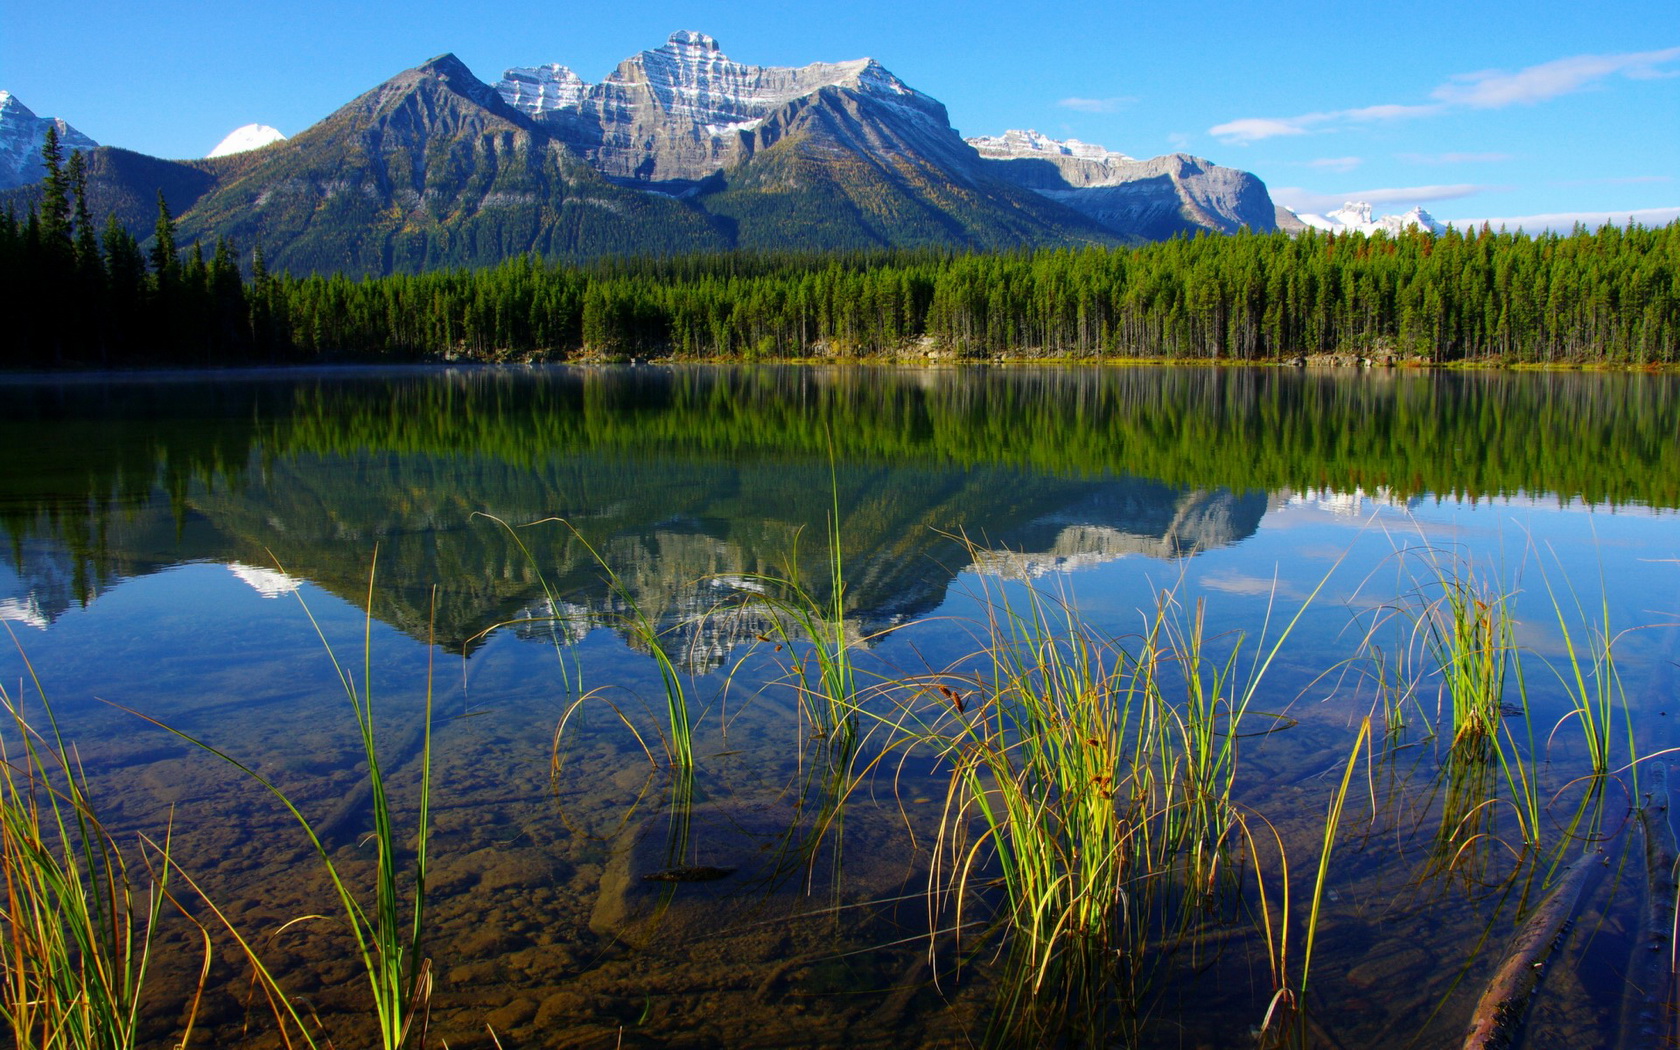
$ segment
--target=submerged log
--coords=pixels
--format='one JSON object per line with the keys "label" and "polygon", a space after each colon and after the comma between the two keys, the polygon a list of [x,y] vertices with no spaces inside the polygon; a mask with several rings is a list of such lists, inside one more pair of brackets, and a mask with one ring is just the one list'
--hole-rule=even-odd
{"label": "submerged log", "polygon": [[1666,765],[1657,764],[1647,773],[1649,790],[1638,815],[1644,833],[1647,888],[1642,918],[1630,959],[1619,1034],[1619,1046],[1629,1048],[1674,1045],[1667,1040],[1674,1017],[1674,931],[1677,889],[1675,876],[1676,840],[1669,818],[1670,801]]}
{"label": "submerged log", "polygon": [[1462,1050],[1486,1050],[1510,1045],[1541,975],[1546,959],[1558,941],[1588,875],[1602,860],[1596,853],[1588,853],[1579,858],[1566,869],[1520,929],[1511,943],[1506,956],[1477,1004]]}

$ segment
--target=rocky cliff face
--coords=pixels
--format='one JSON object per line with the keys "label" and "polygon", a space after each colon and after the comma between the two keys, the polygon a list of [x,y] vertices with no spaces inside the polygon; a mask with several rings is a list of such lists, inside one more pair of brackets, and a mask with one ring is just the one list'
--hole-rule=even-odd
{"label": "rocky cliff face", "polygon": [[608,177],[654,183],[701,179],[741,162],[779,137],[762,133],[784,107],[830,88],[884,102],[905,119],[949,127],[943,105],[913,90],[871,59],[794,68],[751,66],[730,61],[713,38],[695,31],[675,32],[662,47],[628,58],[600,84],[591,84],[559,64],[507,70],[496,88],[502,98],[552,130]]}
{"label": "rocky cliff face", "polygon": [[1252,174],[1179,152],[1142,161],[1076,140],[1061,142],[1030,131],[1011,130],[1000,136],[968,139],[988,167],[1007,180],[1069,207],[1122,234],[1156,240],[1199,229],[1230,233],[1244,227],[1261,233],[1276,230],[1275,208],[1263,183]]}
{"label": "rocky cliff face", "polygon": [[63,155],[67,158],[72,150],[92,151],[99,145],[60,118],[40,118],[8,91],[0,91],[0,189],[23,186],[41,179],[45,173],[41,153],[48,127],[56,127]]}
{"label": "rocky cliff face", "polygon": [[449,54],[398,74],[289,140],[254,150],[181,164],[100,149],[91,168],[90,199],[107,201],[138,237],[150,234],[159,186],[165,188],[183,243],[229,237],[242,249],[261,241],[270,268],[299,272],[383,273],[488,264],[533,251],[557,259],[738,249],[847,250],[931,246],[976,250],[1139,242],[1194,230],[1274,229],[1273,208],[1262,184],[1250,175],[1181,154],[1141,161],[1095,146],[1018,132],[966,143],[950,125],[944,106],[869,59],[786,68],[735,63],[705,34],[679,31],[661,47],[632,56],[597,85],[558,64],[511,69],[491,87]]}

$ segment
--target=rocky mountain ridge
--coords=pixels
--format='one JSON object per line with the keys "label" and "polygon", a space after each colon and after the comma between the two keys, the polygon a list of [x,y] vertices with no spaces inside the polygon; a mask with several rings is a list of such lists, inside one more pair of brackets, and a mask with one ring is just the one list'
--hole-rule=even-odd
{"label": "rocky mountain ridge", "polygon": [[1202,231],[1273,230],[1275,209],[1255,176],[1179,153],[1144,161],[1076,141],[1062,143],[1026,131],[966,142],[951,126],[943,103],[912,88],[872,59],[784,68],[737,64],[705,34],[685,30],[627,60],[596,85],[558,63],[510,69],[492,86],[449,54],[398,74],[289,140],[201,161],[93,162],[90,202],[120,201],[119,218],[144,237],[152,221],[134,202],[154,200],[162,177],[185,242],[227,237],[243,248],[260,241],[271,269],[378,273],[485,264],[534,250],[553,257],[748,249],[842,250],[926,246],[980,249],[1134,242]]}
{"label": "rocky mountain ridge", "polygon": [[1180,152],[1143,160],[1075,140],[1059,141],[1032,131],[1009,130],[1000,136],[967,139],[989,169],[1013,182],[1078,211],[1109,228],[1129,231],[1152,241],[1202,229],[1231,234],[1244,227],[1260,232],[1275,229],[1275,207],[1262,182],[1254,175]]}
{"label": "rocky mountain ridge", "polygon": [[73,149],[88,151],[98,148],[98,144],[60,118],[40,118],[8,91],[0,90],[0,190],[26,185],[37,181],[45,175],[41,153],[48,127],[56,127],[60,144],[65,156]]}

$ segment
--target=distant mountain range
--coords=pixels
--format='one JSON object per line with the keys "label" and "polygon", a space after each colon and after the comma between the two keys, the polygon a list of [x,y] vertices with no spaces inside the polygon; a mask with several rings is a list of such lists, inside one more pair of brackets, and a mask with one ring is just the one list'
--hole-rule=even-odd
{"label": "distant mountain range", "polygon": [[[558,258],[733,249],[820,250],[932,246],[981,249],[1138,242],[1198,231],[1273,230],[1278,212],[1258,177],[1184,154],[1138,160],[1075,141],[1059,142],[1029,131],[965,140],[951,127],[944,106],[869,59],[792,68],[747,66],[731,61],[708,35],[679,31],[661,47],[630,57],[598,85],[559,65],[511,69],[492,87],[448,54],[395,76],[289,140],[256,126],[238,131],[208,159],[172,162],[94,143],[59,121],[65,146],[90,150],[89,204],[97,218],[111,211],[139,237],[151,233],[160,189],[177,218],[180,243],[228,238],[245,251],[260,241],[270,268],[299,272],[389,273],[486,264],[534,250]],[[5,95],[0,142],[0,189],[37,177],[44,122]],[[29,199],[33,186],[9,193],[13,202]]]}
{"label": "distant mountain range", "polygon": [[1323,215],[1288,210],[1288,217],[1280,216],[1280,227],[1291,228],[1291,219],[1302,228],[1311,228],[1327,232],[1368,234],[1383,232],[1393,236],[1411,227],[1432,233],[1445,233],[1446,225],[1436,220],[1420,206],[1400,215],[1388,215],[1373,219],[1373,205],[1363,201],[1347,201],[1340,208]]}

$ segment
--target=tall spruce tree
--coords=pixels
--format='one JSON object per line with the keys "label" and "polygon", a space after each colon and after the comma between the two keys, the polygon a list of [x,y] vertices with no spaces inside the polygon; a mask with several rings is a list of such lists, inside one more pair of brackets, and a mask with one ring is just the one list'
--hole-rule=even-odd
{"label": "tall spruce tree", "polygon": [[87,202],[87,168],[85,155],[79,149],[72,151],[68,164],[67,177],[72,198],[74,227],[74,243],[78,266],[84,277],[94,275],[100,264],[100,247]]}
{"label": "tall spruce tree", "polygon": [[175,226],[162,189],[157,194],[158,216],[154,229],[153,243],[150,252],[150,258],[153,274],[159,287],[163,288],[173,284],[179,275],[180,264],[175,242]]}
{"label": "tall spruce tree", "polygon": [[56,127],[48,124],[41,153],[46,173],[42,186],[40,229],[43,248],[53,256],[68,261],[73,251],[69,177],[64,168],[61,148]]}

